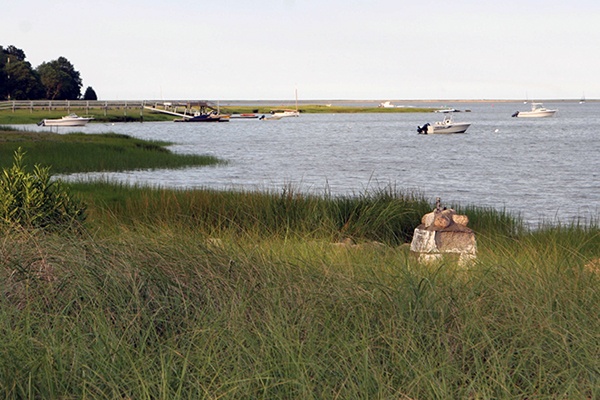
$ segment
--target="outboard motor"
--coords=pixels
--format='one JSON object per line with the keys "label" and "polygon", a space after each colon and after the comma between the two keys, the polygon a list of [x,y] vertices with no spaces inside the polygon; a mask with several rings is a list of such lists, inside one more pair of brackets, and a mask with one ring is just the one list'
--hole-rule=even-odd
{"label": "outboard motor", "polygon": [[418,126],[417,128],[418,134],[427,134],[428,128],[430,124],[428,123],[427,123],[422,126],[423,127]]}
{"label": "outboard motor", "polygon": [[519,113],[519,111],[516,111],[513,115],[512,113],[512,117],[517,117]]}

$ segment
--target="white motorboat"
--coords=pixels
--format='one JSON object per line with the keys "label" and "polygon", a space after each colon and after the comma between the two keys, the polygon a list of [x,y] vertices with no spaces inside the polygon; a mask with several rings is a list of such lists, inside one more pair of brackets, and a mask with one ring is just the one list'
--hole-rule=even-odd
{"label": "white motorboat", "polygon": [[84,126],[90,121],[94,119],[93,117],[81,117],[73,113],[66,116],[64,116],[59,119],[44,119],[37,124],[40,126],[60,126],[67,127]]}
{"label": "white motorboat", "polygon": [[439,113],[450,113],[459,111],[453,108],[442,108],[444,109],[439,109],[434,111],[434,112]]}
{"label": "white motorboat", "polygon": [[263,115],[258,118],[258,119],[262,121],[273,121],[282,119],[283,117],[279,115],[273,115],[269,117],[267,117],[264,115]]}
{"label": "white motorboat", "polygon": [[513,114],[512,117],[529,118],[553,117],[557,110],[548,109],[544,107],[542,103],[538,103],[532,102],[531,105],[531,111],[518,111]]}
{"label": "white motorboat", "polygon": [[438,121],[433,124],[426,123],[426,124],[417,128],[418,134],[442,134],[465,133],[472,123],[460,122],[454,122],[453,119],[452,114],[447,114],[443,121]]}

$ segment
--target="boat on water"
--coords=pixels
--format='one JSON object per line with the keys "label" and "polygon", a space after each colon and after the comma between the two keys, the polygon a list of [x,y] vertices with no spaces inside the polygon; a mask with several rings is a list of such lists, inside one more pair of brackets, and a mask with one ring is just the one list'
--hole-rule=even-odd
{"label": "boat on water", "polygon": [[93,117],[82,117],[72,113],[70,115],[64,116],[59,119],[43,119],[42,121],[38,122],[38,126],[56,126],[69,127],[84,126],[90,121],[94,119]]}
{"label": "boat on water", "polygon": [[272,110],[270,111],[271,117],[269,118],[262,118],[265,119],[279,119],[285,117],[298,117],[300,116],[300,112],[298,108],[298,97],[297,90],[296,88],[295,95],[295,109],[278,109]]}
{"label": "boat on water", "polygon": [[209,113],[199,113],[201,112],[196,113],[192,116],[186,116],[180,119],[175,119],[174,122],[228,122],[230,118],[230,115],[222,114],[214,111]]}
{"label": "boat on water", "polygon": [[283,116],[277,115],[272,115],[268,117],[264,115],[261,115],[259,118],[259,120],[264,121],[272,121],[279,120],[283,118]]}
{"label": "boat on water", "polygon": [[235,119],[254,119],[259,118],[259,115],[254,113],[243,113],[239,114],[231,114],[230,118]]}
{"label": "boat on water", "polygon": [[434,110],[435,113],[450,113],[457,112],[459,111],[454,108],[444,108],[440,109]]}
{"label": "boat on water", "polygon": [[451,112],[445,116],[444,121],[437,121],[433,124],[427,123],[425,125],[416,127],[419,134],[444,134],[465,133],[468,128],[470,127],[471,123],[463,122],[454,122]]}
{"label": "boat on water", "polygon": [[517,111],[511,116],[514,117],[527,118],[531,118],[552,117],[558,111],[554,109],[548,109],[544,107],[542,103],[531,102],[531,111]]}
{"label": "boat on water", "polygon": [[270,114],[274,117],[299,117],[300,113],[299,114],[299,110],[287,109],[284,109],[280,110],[272,110]]}

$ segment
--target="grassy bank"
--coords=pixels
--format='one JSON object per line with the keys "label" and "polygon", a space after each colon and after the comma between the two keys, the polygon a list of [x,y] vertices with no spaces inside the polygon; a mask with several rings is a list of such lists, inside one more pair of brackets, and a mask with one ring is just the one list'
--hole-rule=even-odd
{"label": "grassy bank", "polygon": [[0,168],[5,168],[12,165],[13,155],[17,148],[21,147],[27,154],[27,163],[30,168],[37,164],[50,165],[53,173],[65,173],[99,171],[118,171],[155,168],[181,168],[191,166],[199,166],[212,165],[224,162],[212,156],[204,155],[187,155],[175,154],[165,148],[172,143],[160,141],[150,141],[138,139],[125,135],[112,133],[92,135],[82,133],[60,134],[45,132],[40,133],[14,130],[0,126]]}
{"label": "grassy bank", "polygon": [[[91,205],[87,231],[80,235],[54,235],[14,230],[4,232],[0,247],[3,296],[0,300],[0,327],[4,338],[0,348],[0,392],[7,398],[310,398],[595,398],[600,396],[599,269],[591,260],[599,257],[600,239],[598,228],[572,226],[517,233],[505,231],[506,214],[468,210],[479,239],[479,261],[468,269],[452,263],[418,266],[394,230],[416,224],[420,212],[431,207],[415,196],[404,197],[391,191],[349,199],[303,197],[284,188],[281,193],[174,191],[104,184],[72,186]],[[340,238],[350,236],[358,245],[337,245]],[[387,225],[381,222],[397,214],[407,215]]]}

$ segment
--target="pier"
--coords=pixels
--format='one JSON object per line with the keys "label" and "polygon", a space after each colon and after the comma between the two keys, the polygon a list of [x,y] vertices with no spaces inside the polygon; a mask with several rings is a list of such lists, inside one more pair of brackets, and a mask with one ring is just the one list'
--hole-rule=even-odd
{"label": "pier", "polygon": [[92,109],[100,109],[104,111],[104,115],[110,110],[123,110],[125,115],[127,115],[128,110],[139,111],[142,116],[144,110],[148,110],[172,114],[180,116],[185,115],[192,115],[197,111],[202,112],[206,110],[218,110],[218,103],[205,100],[108,100],[103,101],[99,100],[94,101],[88,100],[16,100],[14,101],[4,101],[0,102],[0,112],[9,110],[13,112],[17,110],[29,110],[32,114],[34,111],[47,110],[64,110],[69,113],[75,110],[85,110],[86,115]]}

